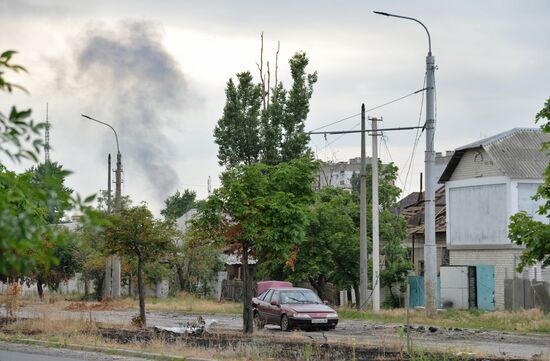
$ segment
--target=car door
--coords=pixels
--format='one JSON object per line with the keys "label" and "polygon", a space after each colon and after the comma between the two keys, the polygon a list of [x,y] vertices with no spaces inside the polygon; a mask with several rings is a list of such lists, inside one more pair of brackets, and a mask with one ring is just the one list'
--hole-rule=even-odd
{"label": "car door", "polygon": [[[270,323],[279,324],[279,321],[281,316],[280,295],[280,291],[275,289],[273,293],[270,300],[267,304],[269,308],[268,321]],[[271,304],[274,303],[276,304]]]}
{"label": "car door", "polygon": [[270,289],[266,291],[266,293],[262,299],[260,299],[258,304],[257,309],[262,320],[268,320],[270,310],[269,309],[269,301],[274,290]]}

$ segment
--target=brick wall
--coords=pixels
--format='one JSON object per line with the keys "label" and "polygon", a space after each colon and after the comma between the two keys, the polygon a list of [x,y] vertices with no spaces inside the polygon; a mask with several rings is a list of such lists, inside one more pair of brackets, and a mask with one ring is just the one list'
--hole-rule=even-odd
{"label": "brick wall", "polygon": [[484,265],[495,265],[495,301],[497,309],[504,309],[504,278],[514,278],[514,268],[515,264],[519,263],[519,258],[523,251],[519,249],[482,249],[454,250],[450,249],[449,253],[451,265],[463,265],[467,266]]}

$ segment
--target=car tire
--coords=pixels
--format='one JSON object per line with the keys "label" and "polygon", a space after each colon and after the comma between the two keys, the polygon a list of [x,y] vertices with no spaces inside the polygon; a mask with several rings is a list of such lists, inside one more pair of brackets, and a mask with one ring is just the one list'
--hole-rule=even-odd
{"label": "car tire", "polygon": [[282,315],[281,319],[280,324],[281,329],[283,332],[290,331],[290,328],[289,319],[287,315]]}
{"label": "car tire", "polygon": [[259,312],[256,311],[254,314],[253,318],[254,322],[254,326],[259,330],[264,328],[265,324],[265,323],[260,317]]}

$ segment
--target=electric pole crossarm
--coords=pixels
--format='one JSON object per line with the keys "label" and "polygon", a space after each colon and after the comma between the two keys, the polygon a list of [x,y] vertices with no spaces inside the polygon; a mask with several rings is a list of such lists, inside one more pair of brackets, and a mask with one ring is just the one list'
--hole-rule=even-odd
{"label": "electric pole crossarm", "polygon": [[412,126],[410,127],[397,127],[391,128],[371,129],[359,130],[339,131],[335,131],[313,132],[309,132],[306,134],[313,135],[333,135],[342,134],[365,133],[379,132],[390,131],[398,131],[405,130],[422,129],[425,127],[423,126]]}

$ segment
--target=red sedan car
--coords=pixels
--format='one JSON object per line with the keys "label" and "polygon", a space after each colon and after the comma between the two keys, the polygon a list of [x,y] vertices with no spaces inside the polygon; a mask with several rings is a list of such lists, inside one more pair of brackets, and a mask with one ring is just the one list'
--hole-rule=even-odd
{"label": "red sedan car", "polygon": [[261,328],[266,324],[273,324],[280,325],[282,331],[286,331],[296,328],[306,329],[310,328],[325,329],[334,329],[338,322],[338,316],[335,310],[330,307],[317,296],[312,290],[301,288],[288,287],[286,288],[269,288],[257,297],[253,298],[253,314],[256,327]]}

